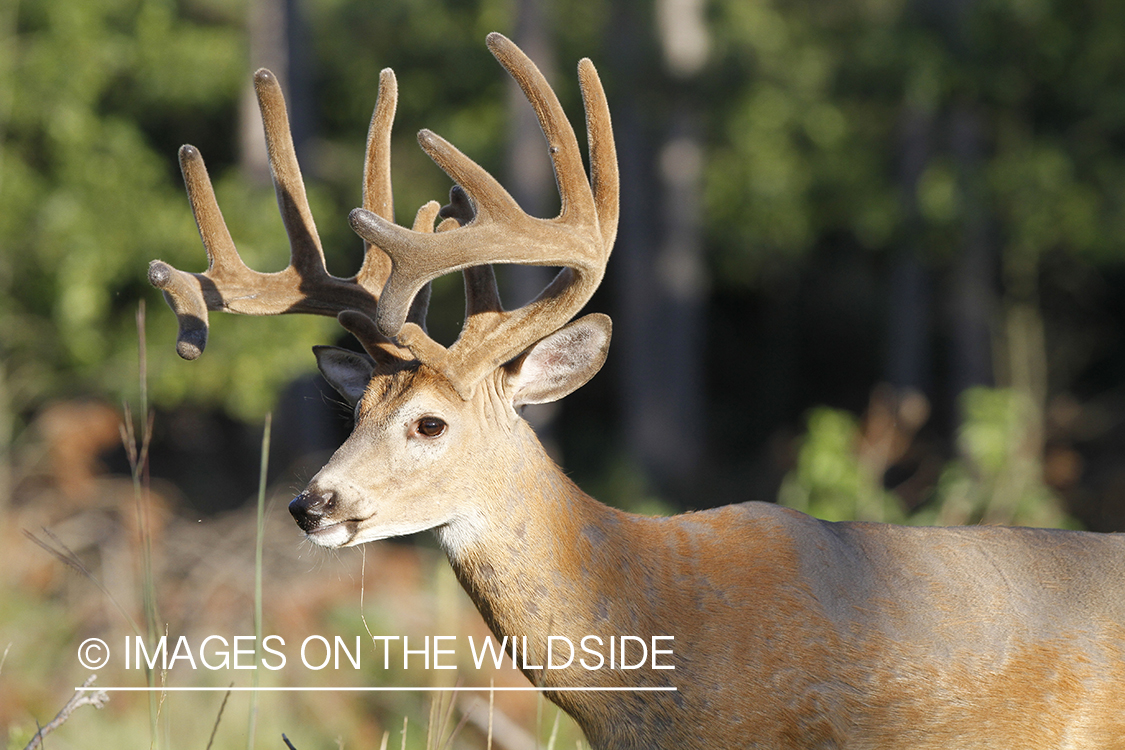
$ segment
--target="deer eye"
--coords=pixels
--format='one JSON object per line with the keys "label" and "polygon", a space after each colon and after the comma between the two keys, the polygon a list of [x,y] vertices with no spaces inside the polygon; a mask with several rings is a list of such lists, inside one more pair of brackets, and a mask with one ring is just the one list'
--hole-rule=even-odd
{"label": "deer eye", "polygon": [[430,416],[419,419],[414,426],[414,432],[419,435],[429,438],[435,438],[443,434],[446,429],[447,425],[442,419]]}

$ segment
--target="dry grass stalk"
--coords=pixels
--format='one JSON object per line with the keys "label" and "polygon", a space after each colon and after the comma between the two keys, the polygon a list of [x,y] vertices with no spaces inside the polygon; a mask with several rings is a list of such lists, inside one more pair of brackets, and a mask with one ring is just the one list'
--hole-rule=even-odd
{"label": "dry grass stalk", "polygon": [[45,737],[52,732],[62,726],[76,709],[85,705],[91,705],[98,709],[102,708],[109,700],[108,695],[105,691],[99,690],[91,692],[84,689],[90,687],[96,679],[96,675],[90,675],[82,685],[83,690],[76,690],[73,696],[49,723],[40,727],[24,750],[35,750],[41,746]]}

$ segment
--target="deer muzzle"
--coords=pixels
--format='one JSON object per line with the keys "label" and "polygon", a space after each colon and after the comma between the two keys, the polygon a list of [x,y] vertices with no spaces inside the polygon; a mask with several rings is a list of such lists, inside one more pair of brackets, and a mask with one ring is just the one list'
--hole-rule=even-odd
{"label": "deer muzzle", "polygon": [[291,501],[288,507],[298,526],[306,533],[311,533],[319,529],[322,523],[335,504],[333,492],[328,492],[323,494],[311,489],[307,489]]}
{"label": "deer muzzle", "polygon": [[336,494],[331,491],[321,492],[311,486],[289,503],[289,509],[297,524],[306,534],[308,539],[317,545],[332,548],[343,547],[354,539],[357,529],[357,523],[353,520],[337,520],[330,517],[337,508]]}

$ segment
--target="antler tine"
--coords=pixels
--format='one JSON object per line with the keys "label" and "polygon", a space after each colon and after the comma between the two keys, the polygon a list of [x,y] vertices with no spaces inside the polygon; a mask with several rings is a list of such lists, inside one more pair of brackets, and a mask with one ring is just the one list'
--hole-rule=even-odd
{"label": "antler tine", "polygon": [[255,73],[254,83],[264,126],[270,168],[282,220],[291,245],[291,265],[303,277],[319,278],[327,276],[323,251],[308,202],[303,180],[297,159],[283,93],[279,81],[269,70],[262,68]]}
{"label": "antler tine", "polygon": [[[390,222],[394,222],[393,193],[390,166],[392,125],[397,106],[397,80],[392,69],[386,67],[380,74],[378,95],[368,133],[364,168],[362,206]],[[365,252],[363,264],[356,277],[361,283],[369,282],[371,288],[381,288],[390,274],[391,262],[387,255],[369,242],[365,241],[364,246]]]}
{"label": "antler tine", "polygon": [[[426,129],[419,134],[420,147],[470,195],[475,215],[467,225],[455,231],[423,234],[408,231],[367,210],[357,209],[350,216],[353,228],[364,238],[382,248],[392,258],[393,270],[382,292],[376,323],[381,331],[412,351],[419,360],[444,372],[464,398],[484,374],[518,354],[530,344],[565,324],[587,301],[600,282],[616,231],[618,202],[614,144],[604,93],[592,64],[584,60],[579,69],[587,115],[595,188],[587,181],[576,137],[555,95],[535,65],[513,43],[497,33],[488,36],[489,48],[520,85],[536,112],[547,140],[562,200],[562,211],[554,220],[529,217],[490,174],[443,139]],[[418,326],[405,322],[408,305],[422,285],[445,273],[493,263],[511,263],[565,267],[537,299],[521,309],[502,313],[497,305],[467,302],[471,312],[458,341],[448,350],[430,340]],[[468,290],[486,291],[489,285],[475,275],[466,281]]]}
{"label": "antler tine", "polygon": [[[368,134],[363,181],[363,207],[390,222],[394,222],[393,189],[391,170],[391,137],[398,96],[397,79],[392,68],[385,68],[380,73],[378,95]],[[368,289],[381,290],[390,274],[392,266],[390,257],[378,247],[365,240],[363,265],[355,278],[358,283]],[[428,284],[415,298],[407,318],[424,328],[430,295]],[[438,209],[435,201],[420,208],[414,224],[414,231],[431,231]]]}
{"label": "antler tine", "polygon": [[604,246],[608,249],[613,247],[618,226],[620,203],[620,179],[608,102],[597,71],[590,58],[583,58],[579,63],[578,70],[586,117],[588,147],[590,154],[590,180]]}
{"label": "antler tine", "polygon": [[560,220],[565,221],[572,213],[581,217],[590,217],[595,215],[593,198],[583,165],[582,158],[575,133],[557,97],[537,67],[514,43],[499,33],[491,33],[486,40],[488,48],[521,88],[536,114],[546,140],[561,198]]}
{"label": "antler tine", "polygon": [[[262,68],[253,77],[265,130],[270,165],[281,216],[290,242],[290,265],[278,273],[262,273],[249,269],[240,258],[217,203],[213,188],[200,152],[190,144],[180,149],[180,161],[190,203],[210,263],[205,273],[183,272],[155,259],[149,267],[149,282],[161,289],[179,321],[177,351],[185,360],[198,358],[207,344],[208,311],[217,310],[252,315],[303,313],[335,316],[348,309],[373,317],[377,306],[378,292],[390,271],[390,260],[376,247],[367,246],[362,272],[350,280],[331,276],[325,268],[324,256],[309,206],[289,127],[284,98],[277,78]],[[365,204],[390,216],[389,133],[395,110],[396,90],[393,74],[386,70],[381,78],[380,97],[373,120],[365,173]],[[387,351],[406,354],[384,338]],[[416,308],[412,320],[425,313]],[[437,207],[431,211],[431,224]]]}
{"label": "antler tine", "polygon": [[[177,316],[179,327],[177,351],[182,358],[192,360],[199,357],[206,345],[208,330],[208,309],[221,309],[222,298],[208,274],[193,274],[180,271],[159,260],[150,262],[148,277],[151,284],[163,291],[166,300]],[[207,253],[209,269],[226,268],[233,275],[241,276],[250,272],[241,261],[216,201],[213,189],[202,156],[194,146],[186,145],[179,150],[179,162],[198,229]]]}

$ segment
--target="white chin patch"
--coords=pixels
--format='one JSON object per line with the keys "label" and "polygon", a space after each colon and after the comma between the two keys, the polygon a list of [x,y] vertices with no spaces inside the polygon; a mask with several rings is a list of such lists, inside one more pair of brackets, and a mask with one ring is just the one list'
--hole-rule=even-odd
{"label": "white chin patch", "polygon": [[345,545],[351,540],[353,533],[348,527],[347,523],[338,523],[323,528],[317,529],[311,532],[307,533],[307,538],[317,545],[332,548],[337,548]]}
{"label": "white chin patch", "polygon": [[437,527],[437,533],[439,542],[445,551],[455,559],[459,557],[462,552],[477,544],[484,537],[486,525],[482,516],[478,513],[471,513]]}

